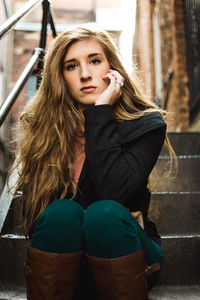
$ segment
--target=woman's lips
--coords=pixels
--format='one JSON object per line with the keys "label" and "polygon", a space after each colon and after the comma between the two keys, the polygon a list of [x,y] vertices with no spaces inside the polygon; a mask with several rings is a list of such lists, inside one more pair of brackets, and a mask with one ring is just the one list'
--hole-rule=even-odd
{"label": "woman's lips", "polygon": [[81,88],[81,92],[85,93],[89,93],[94,91],[96,88],[95,86],[88,86]]}

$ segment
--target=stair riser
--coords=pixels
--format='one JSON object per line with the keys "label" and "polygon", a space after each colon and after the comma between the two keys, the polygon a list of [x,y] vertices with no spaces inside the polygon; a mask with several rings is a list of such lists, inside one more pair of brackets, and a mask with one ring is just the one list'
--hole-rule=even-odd
{"label": "stair riser", "polygon": [[158,229],[161,234],[186,234],[195,233],[199,234],[200,230],[200,223],[199,219],[200,213],[200,193],[198,194],[152,194],[151,198],[151,202],[149,210],[149,216],[156,224]]}
{"label": "stair riser", "polygon": [[[162,248],[165,255],[165,263],[158,282],[158,285],[186,285],[199,284],[200,272],[200,255],[199,257],[200,249],[200,238],[171,238],[167,239],[162,239]],[[4,255],[4,259],[0,261],[1,278],[1,282],[0,282],[2,286],[25,286],[25,277],[23,273],[23,265],[26,260],[26,244],[24,240],[16,240],[0,239],[0,257],[3,253],[7,255]]]}
{"label": "stair riser", "polygon": [[171,238],[167,239],[162,239],[162,248],[165,255],[165,261],[163,269],[160,277],[158,281],[158,285],[199,285],[200,271],[200,238]]}
{"label": "stair riser", "polygon": [[173,178],[173,173],[170,179],[169,174],[169,165],[168,167],[169,160],[165,159],[159,158],[154,169],[153,170],[150,179],[150,188],[152,191],[159,192],[182,191],[190,191],[194,192],[196,191],[200,191],[199,173],[200,167],[200,158],[198,159],[193,158],[189,159],[178,159],[178,169],[177,174],[175,178]]}
{"label": "stair riser", "polygon": [[[168,133],[168,136],[171,144],[177,156],[178,155],[195,155],[199,154],[200,144],[200,134],[199,132],[195,133],[189,132],[182,133],[170,132],[172,133]],[[169,153],[167,147],[164,146],[162,150],[162,155],[169,155]]]}
{"label": "stair riser", "polygon": [[4,259],[0,259],[0,286],[25,286],[25,277],[23,267],[26,260],[26,244],[25,240],[19,239],[7,239],[1,238],[0,241],[0,257]]}

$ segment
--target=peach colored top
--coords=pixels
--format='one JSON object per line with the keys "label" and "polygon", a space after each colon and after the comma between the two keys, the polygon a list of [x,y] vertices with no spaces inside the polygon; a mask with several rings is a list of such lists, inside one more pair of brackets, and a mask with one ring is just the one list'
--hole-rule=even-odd
{"label": "peach colored top", "polygon": [[85,138],[83,135],[82,137],[78,137],[75,143],[74,144],[74,175],[74,180],[75,184],[77,184],[79,179],[80,175],[83,165],[85,158]]}

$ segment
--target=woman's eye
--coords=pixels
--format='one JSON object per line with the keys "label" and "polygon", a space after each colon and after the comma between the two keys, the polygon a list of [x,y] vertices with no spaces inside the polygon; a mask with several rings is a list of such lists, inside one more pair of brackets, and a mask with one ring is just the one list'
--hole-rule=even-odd
{"label": "woman's eye", "polygon": [[76,67],[76,65],[74,64],[69,64],[71,65],[66,65],[65,68],[67,71],[71,71],[75,69]]}
{"label": "woman's eye", "polygon": [[93,64],[99,64],[101,61],[98,59],[94,59],[90,62]]}

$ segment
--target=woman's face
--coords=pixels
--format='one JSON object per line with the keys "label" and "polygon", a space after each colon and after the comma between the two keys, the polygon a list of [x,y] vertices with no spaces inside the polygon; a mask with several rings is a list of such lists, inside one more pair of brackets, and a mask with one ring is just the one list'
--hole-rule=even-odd
{"label": "woman's face", "polygon": [[110,66],[102,48],[98,42],[91,38],[87,39],[73,43],[69,48],[64,58],[64,65],[63,72],[64,78],[68,86],[70,92],[73,98],[79,103],[79,107],[83,108],[86,106],[93,105],[98,97],[99,97],[108,86],[109,82],[102,77],[109,72]]}

